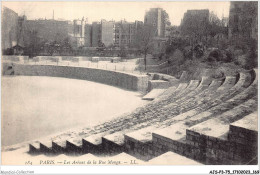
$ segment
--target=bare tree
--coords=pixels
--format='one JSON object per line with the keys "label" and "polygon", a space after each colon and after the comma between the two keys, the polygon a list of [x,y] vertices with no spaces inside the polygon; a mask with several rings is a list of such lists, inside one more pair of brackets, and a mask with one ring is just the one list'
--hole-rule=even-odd
{"label": "bare tree", "polygon": [[137,34],[137,48],[143,53],[144,57],[144,63],[145,69],[146,71],[147,63],[147,55],[150,51],[152,48],[153,44],[153,40],[155,33],[152,26],[148,24],[145,24],[142,28]]}

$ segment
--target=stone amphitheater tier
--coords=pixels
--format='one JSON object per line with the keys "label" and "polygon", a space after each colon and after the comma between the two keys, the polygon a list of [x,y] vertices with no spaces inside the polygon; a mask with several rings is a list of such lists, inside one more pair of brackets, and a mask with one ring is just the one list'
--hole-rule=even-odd
{"label": "stone amphitheater tier", "polygon": [[[258,134],[257,119],[257,69],[250,71],[244,71],[233,77],[227,76],[221,79],[213,79],[209,77],[203,77],[199,80],[192,80],[188,83],[184,81],[161,75],[150,75],[146,83],[146,88],[155,89],[164,89],[161,94],[145,106],[137,109],[133,112],[107,122],[91,127],[82,129],[80,132],[70,132],[71,139],[67,139],[66,134],[53,137],[49,140],[33,142],[29,146],[29,154],[74,155],[83,155],[110,156],[119,155],[125,153],[144,161],[153,163],[165,159],[169,160],[168,164],[180,164],[184,161],[193,164],[257,164],[257,138]],[[48,76],[48,73],[40,73],[48,67],[43,68],[39,66],[28,67],[14,64],[14,73],[18,72],[23,75],[32,75],[28,72],[28,68],[35,73]],[[74,79],[76,70],[66,68],[70,71],[64,75]],[[53,66],[56,70],[54,71],[56,76],[60,76],[60,71],[66,70],[57,66]],[[153,80],[168,81],[158,85],[158,81]],[[80,78],[85,79],[87,77],[81,75]],[[80,72],[85,71],[81,68]],[[110,77],[114,74],[108,74]]]}
{"label": "stone amphitheater tier", "polygon": [[254,164],[257,159],[257,79],[257,70],[254,71],[242,72],[236,77],[226,77],[225,79],[213,80],[207,77],[202,77],[201,81],[197,80],[192,80],[189,84],[185,83],[181,83],[176,87],[170,87],[158,98],[144,107],[128,115],[92,128],[86,128],[83,135],[70,140],[54,139],[49,143],[42,143],[37,147],[30,145],[30,153],[46,153],[57,154],[61,153],[74,154],[85,154],[112,155],[124,152],[142,160],[154,162],[157,157],[169,151],[179,154],[169,154],[175,157],[182,156],[206,164]]}

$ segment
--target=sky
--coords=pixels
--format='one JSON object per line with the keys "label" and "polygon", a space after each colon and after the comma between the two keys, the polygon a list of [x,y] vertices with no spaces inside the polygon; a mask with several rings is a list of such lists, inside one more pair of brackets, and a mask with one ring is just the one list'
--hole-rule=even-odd
{"label": "sky", "polygon": [[94,21],[99,21],[102,19],[119,21],[120,20],[124,20],[131,22],[138,20],[143,21],[144,19],[145,11],[147,11],[151,8],[163,8],[169,15],[170,20],[172,25],[179,25],[184,14],[187,10],[192,9],[208,9],[216,14],[220,18],[224,17],[228,17],[229,13],[229,8],[230,2],[221,1],[211,2],[182,2],[178,1],[174,2],[112,2],[72,2],[70,1],[56,2],[5,2],[2,1],[2,7],[4,6],[9,8],[13,10],[20,15],[26,15],[28,19],[40,19],[38,18],[47,19],[52,19],[54,9],[54,18],[67,20],[82,19],[82,17],[87,18],[89,23],[91,23]]}

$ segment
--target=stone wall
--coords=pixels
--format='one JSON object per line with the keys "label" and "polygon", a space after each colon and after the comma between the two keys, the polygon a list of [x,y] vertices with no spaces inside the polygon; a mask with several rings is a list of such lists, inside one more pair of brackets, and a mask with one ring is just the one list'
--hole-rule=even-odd
{"label": "stone wall", "polygon": [[[255,155],[257,155],[257,132],[250,131],[243,128],[234,127],[231,124],[230,127],[231,134],[229,131],[229,138],[225,139],[217,138],[197,133],[190,130],[186,131],[187,144],[191,145],[198,148],[197,151],[198,151],[197,155],[201,155],[198,157],[194,157],[194,159],[204,162],[207,164],[215,164],[213,165],[220,164],[220,165],[227,164],[236,165],[241,164],[245,164],[254,158]],[[235,135],[234,132],[239,133]],[[247,141],[243,141],[247,139]]]}
{"label": "stone wall", "polygon": [[7,56],[9,55],[5,55],[1,57],[3,59],[1,60],[7,61],[18,62],[22,62],[22,63],[29,60],[29,57],[27,56],[19,56],[15,55]]}
{"label": "stone wall", "polygon": [[[13,63],[14,64],[8,63],[3,63],[3,67],[9,67],[6,65],[11,65],[14,71],[14,75],[37,76],[42,76],[61,77],[86,80],[97,82],[119,87],[131,90],[138,91],[146,91],[148,86],[148,75],[139,75],[133,74],[106,70],[90,68],[76,67],[63,66],[45,65],[25,65]],[[2,75],[7,75],[4,71]]]}

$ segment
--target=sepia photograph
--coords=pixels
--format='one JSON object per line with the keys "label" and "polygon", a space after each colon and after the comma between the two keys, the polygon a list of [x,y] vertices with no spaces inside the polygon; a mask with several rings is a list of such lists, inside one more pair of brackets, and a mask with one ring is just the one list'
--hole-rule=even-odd
{"label": "sepia photograph", "polygon": [[[148,168],[152,166],[166,165],[170,166],[181,165],[200,167],[207,165],[246,165],[256,167],[252,170],[241,168],[233,171],[223,170],[223,172],[205,171],[210,174],[225,173],[259,174],[258,161],[258,1],[139,1],[1,1],[1,165],[24,166],[28,167],[36,165],[69,166],[130,166],[144,165]],[[18,170],[24,173],[35,174],[28,171]],[[9,171],[0,171],[5,175]]]}

